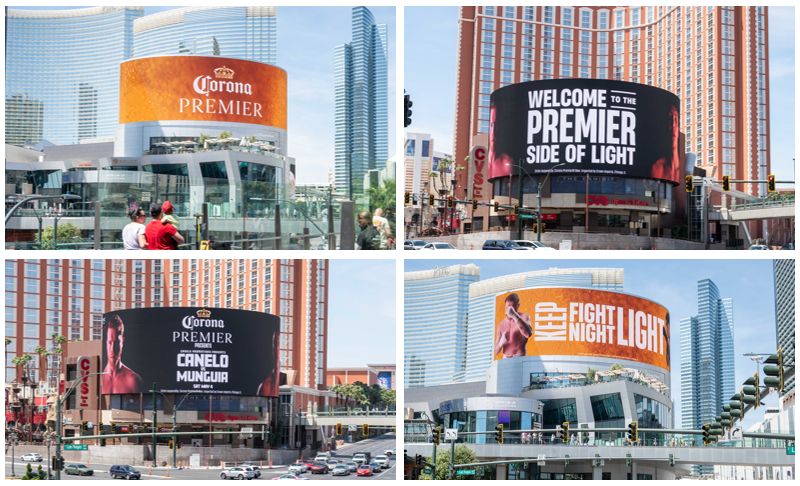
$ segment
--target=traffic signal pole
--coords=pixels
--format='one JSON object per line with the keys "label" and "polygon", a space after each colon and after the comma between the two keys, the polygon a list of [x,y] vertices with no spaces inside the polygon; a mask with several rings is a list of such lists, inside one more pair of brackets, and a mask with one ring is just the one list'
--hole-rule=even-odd
{"label": "traffic signal pole", "polygon": [[454,463],[454,456],[455,440],[451,439],[450,462],[449,475],[449,479],[453,481],[454,470],[455,472]]}
{"label": "traffic signal pole", "polygon": [[156,454],[157,446],[156,448],[157,416],[156,388],[156,382],[153,382],[152,391],[152,411],[153,415],[152,422],[152,433],[153,431],[152,439],[153,463],[156,464]]}

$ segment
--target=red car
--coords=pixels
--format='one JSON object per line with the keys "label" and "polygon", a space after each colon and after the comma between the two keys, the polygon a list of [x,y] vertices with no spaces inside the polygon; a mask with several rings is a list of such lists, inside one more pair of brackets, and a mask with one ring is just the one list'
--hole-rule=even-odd
{"label": "red car", "polygon": [[328,472],[328,468],[326,464],[324,463],[319,462],[315,462],[310,466],[309,467],[311,474],[316,474],[314,473],[323,474],[327,474]]}
{"label": "red car", "polygon": [[360,465],[357,470],[357,476],[372,476],[373,474],[373,470],[371,466],[367,465]]}
{"label": "red car", "polygon": [[309,470],[311,469],[311,467],[318,461],[316,461],[312,459],[307,459],[309,460],[302,461],[305,463]]}

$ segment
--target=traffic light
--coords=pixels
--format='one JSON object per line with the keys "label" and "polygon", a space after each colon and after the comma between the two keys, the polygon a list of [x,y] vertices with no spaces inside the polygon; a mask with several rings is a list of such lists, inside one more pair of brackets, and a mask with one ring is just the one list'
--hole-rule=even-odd
{"label": "traffic light", "polygon": [[495,203],[494,201],[494,210],[495,212],[499,212],[500,208],[499,209],[500,203],[496,201]]}
{"label": "traffic light", "polygon": [[341,423],[337,423],[336,426],[336,434],[337,436],[341,436],[342,434],[342,425]]}
{"label": "traffic light", "polygon": [[435,446],[439,446],[441,442],[441,428],[442,427],[438,426],[434,429],[433,434],[433,438]]}
{"label": "traffic light", "polygon": [[88,430],[87,425],[88,421],[82,421],[80,427],[81,435],[84,435],[87,431]]}
{"label": "traffic light", "polygon": [[174,443],[173,440],[169,440],[169,446],[168,446],[171,451],[174,447]]}
{"label": "traffic light", "polygon": [[769,193],[777,192],[776,191],[776,180],[774,175],[768,175],[767,178],[767,188]]}
{"label": "traffic light", "polygon": [[131,423],[129,423],[128,429],[128,433],[133,434],[135,430],[135,424]]}
{"label": "traffic light", "polygon": [[410,126],[412,121],[411,118],[412,112],[410,108],[414,105],[410,99],[410,95],[406,94],[404,95],[405,107],[405,122],[404,126],[406,127]]}
{"label": "traffic light", "polygon": [[415,466],[420,466],[422,462],[422,458],[423,459],[421,455],[417,454],[416,456],[415,454]]}
{"label": "traffic light", "polygon": [[669,465],[670,467],[674,467],[675,463],[674,462],[673,454],[669,454]]}
{"label": "traffic light", "polygon": [[626,466],[629,467],[632,465],[632,460],[631,455],[632,454],[628,453],[626,455]]}
{"label": "traffic light", "polygon": [[732,417],[732,422],[737,420],[741,422],[742,412],[742,408],[741,404],[739,400],[741,395],[737,394],[731,398],[729,405],[730,409],[730,413]]}
{"label": "traffic light", "polygon": [[411,199],[411,195],[410,192],[405,192],[404,197],[404,202],[405,204],[409,204]]}
{"label": "traffic light", "polygon": [[363,424],[362,431],[362,435],[364,436],[368,436],[369,434],[369,424]]}
{"label": "traffic light", "polygon": [[448,196],[447,201],[447,207],[449,208],[453,208],[454,204],[454,200],[453,196]]}
{"label": "traffic light", "polygon": [[565,455],[565,467],[568,467],[569,465],[569,460],[570,456],[569,455]]}
{"label": "traffic light", "polygon": [[514,215],[519,215],[519,204],[515,204],[514,207]]}
{"label": "traffic light", "polygon": [[533,232],[534,234],[538,234],[539,223],[534,223],[533,226]]}
{"label": "traffic light", "polygon": [[181,441],[180,440],[177,444],[177,449],[181,449],[183,445],[183,442]]}
{"label": "traffic light", "polygon": [[498,424],[495,428],[495,439],[497,444],[503,444],[504,437],[503,436],[503,424]]}
{"label": "traffic light", "polygon": [[[764,361],[765,365],[763,369],[766,376],[764,380],[764,385],[770,387],[778,389],[779,393],[783,391],[784,384],[783,371],[782,348],[779,348],[776,354],[771,355]],[[778,365],[776,366],[765,366],[768,364],[773,365]]]}
{"label": "traffic light", "polygon": [[692,193],[694,189],[694,180],[692,175],[686,175],[685,178],[685,184],[686,192],[688,193]]}
{"label": "traffic light", "polygon": [[750,377],[744,382],[743,393],[744,394],[743,399],[746,404],[754,405],[754,409],[757,409],[760,401],[759,392],[759,377],[757,372],[754,375]]}
{"label": "traffic light", "polygon": [[730,176],[726,175],[725,174],[722,178],[722,187],[724,192],[726,192],[730,191]]}
{"label": "traffic light", "polygon": [[160,426],[157,426],[157,433],[162,433],[162,426],[158,425]]}
{"label": "traffic light", "polygon": [[54,471],[57,470],[58,470],[58,458],[57,456],[53,456],[51,462],[52,462],[51,466]]}
{"label": "traffic light", "polygon": [[546,232],[546,223],[540,222],[542,223],[538,223],[540,226],[540,230],[541,234],[545,234]]}
{"label": "traffic light", "polygon": [[569,422],[563,422],[562,425],[562,443],[567,443],[569,440]]}
{"label": "traffic light", "polygon": [[476,199],[472,199],[472,209],[473,211],[477,210],[478,206],[478,200]]}
{"label": "traffic light", "polygon": [[116,423],[112,422],[111,425],[111,433],[112,435],[116,434]]}
{"label": "traffic light", "polygon": [[435,196],[431,194],[430,196],[429,194],[429,204],[430,206],[434,206],[435,202]]}
{"label": "traffic light", "polygon": [[628,440],[629,442],[634,443],[638,442],[638,423],[637,421],[633,421],[629,423],[628,434]]}
{"label": "traffic light", "polygon": [[707,445],[710,441],[710,434],[711,424],[707,423],[702,425],[703,437],[703,445]]}

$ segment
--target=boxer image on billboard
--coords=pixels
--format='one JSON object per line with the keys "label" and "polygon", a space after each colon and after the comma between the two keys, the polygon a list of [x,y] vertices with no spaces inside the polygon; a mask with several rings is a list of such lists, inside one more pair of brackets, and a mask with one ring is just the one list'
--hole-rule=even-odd
{"label": "boxer image on billboard", "polygon": [[256,394],[258,396],[278,396],[279,378],[279,344],[279,333],[274,333],[270,344],[271,348],[271,356],[275,357],[268,363],[267,374],[266,378],[259,385]]}
{"label": "boxer image on billboard", "polygon": [[494,348],[494,354],[497,355],[502,351],[504,358],[509,358],[526,355],[526,349],[528,340],[532,334],[531,317],[527,314],[519,312],[520,301],[519,297],[515,292],[506,297],[505,302],[505,313],[506,317],[500,323],[497,330],[497,339]]}
{"label": "boxer image on billboard", "polygon": [[125,327],[120,315],[113,314],[106,323],[106,338],[104,342],[107,358],[107,362],[103,372],[108,374],[102,375],[102,388],[105,394],[123,394],[136,393],[142,391],[142,379],[138,374],[122,363],[122,355],[125,339]]}

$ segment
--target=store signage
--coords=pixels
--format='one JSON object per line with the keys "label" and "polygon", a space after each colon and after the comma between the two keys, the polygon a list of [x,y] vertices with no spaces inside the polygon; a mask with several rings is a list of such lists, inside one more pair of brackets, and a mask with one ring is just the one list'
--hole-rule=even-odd
{"label": "store signage", "polygon": [[487,151],[486,147],[480,146],[473,146],[470,152],[469,161],[469,168],[470,178],[472,182],[470,186],[470,194],[467,199],[481,199],[485,197],[484,189],[487,182]]}
{"label": "store signage", "polygon": [[205,416],[205,420],[211,422],[233,422],[240,421],[238,422],[249,421],[258,421],[262,419],[256,416],[246,415],[236,415],[221,413],[206,413]]}
{"label": "store signage", "polygon": [[96,375],[87,377],[89,374],[97,372],[95,361],[92,357],[84,356],[78,357],[77,368],[80,381],[77,387],[77,400],[76,409],[86,409],[90,408],[93,397],[97,396],[96,385]]}
{"label": "store signage", "polygon": [[[650,206],[650,202],[634,199],[620,199],[613,196],[594,196],[590,195],[588,198],[588,206],[597,205],[607,206],[610,205],[620,205],[643,206]],[[584,198],[584,202],[586,202],[587,198]]]}
{"label": "store signage", "polygon": [[510,411],[499,411],[498,414],[498,423],[501,424],[510,424]]}

